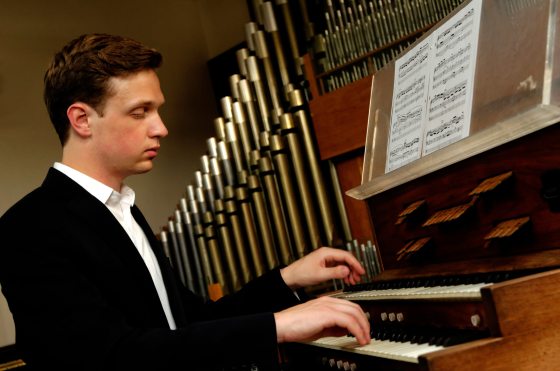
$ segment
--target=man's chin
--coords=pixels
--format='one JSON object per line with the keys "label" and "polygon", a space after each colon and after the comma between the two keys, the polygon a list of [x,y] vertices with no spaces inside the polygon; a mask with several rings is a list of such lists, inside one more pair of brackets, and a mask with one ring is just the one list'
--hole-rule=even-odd
{"label": "man's chin", "polygon": [[153,162],[150,160],[148,161],[146,161],[138,165],[135,170],[135,174],[143,174],[148,172],[152,170],[153,166]]}

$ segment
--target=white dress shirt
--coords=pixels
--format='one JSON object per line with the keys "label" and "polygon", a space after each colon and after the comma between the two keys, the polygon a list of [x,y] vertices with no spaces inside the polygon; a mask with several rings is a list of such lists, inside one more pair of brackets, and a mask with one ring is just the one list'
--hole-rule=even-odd
{"label": "white dress shirt", "polygon": [[141,228],[132,216],[130,208],[134,205],[135,197],[135,193],[130,187],[123,185],[120,193],[114,190],[110,187],[62,163],[56,162],[53,167],[67,176],[77,183],[106,206],[119,222],[134,244],[146,265],[149,271],[156,289],[169,325],[170,329],[176,329],[176,325],[171,311],[166,290],[157,260],[146,236]]}

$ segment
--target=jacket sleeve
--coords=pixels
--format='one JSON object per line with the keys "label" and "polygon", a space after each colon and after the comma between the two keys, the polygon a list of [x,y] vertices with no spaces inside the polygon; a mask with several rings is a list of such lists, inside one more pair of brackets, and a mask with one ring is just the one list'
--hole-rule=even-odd
{"label": "jacket sleeve", "polygon": [[266,273],[250,282],[237,292],[233,294],[227,295],[215,302],[208,302],[204,303],[199,299],[193,299],[194,294],[189,291],[186,294],[184,299],[186,303],[185,307],[188,312],[187,317],[205,320],[228,317],[269,312],[277,312],[300,303],[300,301],[294,293],[284,282],[280,273],[280,267]]}

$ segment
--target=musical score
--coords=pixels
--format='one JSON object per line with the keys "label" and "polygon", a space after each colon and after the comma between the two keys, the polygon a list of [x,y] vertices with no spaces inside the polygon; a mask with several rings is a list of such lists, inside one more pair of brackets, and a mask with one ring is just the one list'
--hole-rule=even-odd
{"label": "musical score", "polygon": [[390,131],[385,172],[390,172],[426,155],[468,136],[470,129],[470,119],[472,107],[473,86],[482,2],[477,0],[460,10],[441,27],[428,36],[395,62],[395,72]]}
{"label": "musical score", "polygon": [[471,8],[456,22],[450,27],[446,29],[437,37],[435,45],[437,50],[436,55],[439,57],[443,56],[446,51],[453,48],[456,44],[460,44],[462,40],[463,40],[470,36],[473,30],[475,10]]}

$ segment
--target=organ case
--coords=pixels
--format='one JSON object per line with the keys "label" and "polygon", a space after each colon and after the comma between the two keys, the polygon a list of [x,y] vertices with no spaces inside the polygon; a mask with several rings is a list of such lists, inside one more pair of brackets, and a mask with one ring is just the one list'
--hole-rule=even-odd
{"label": "organ case", "polygon": [[[361,187],[348,191],[349,195],[367,204],[384,268],[383,272],[371,283],[348,289],[338,296],[358,302],[370,316],[375,341],[367,347],[357,347],[352,339],[324,339],[288,347],[288,363],[295,369],[332,369],[363,370],[371,367],[394,370],[551,369],[560,365],[560,327],[555,320],[560,314],[560,192],[560,87],[557,0],[484,0],[481,4],[481,17],[474,80],[470,130],[466,137],[390,171],[385,169],[390,148],[391,119],[396,61],[392,62],[376,74],[373,80]],[[444,19],[408,50],[413,50],[434,32],[450,25],[456,15],[475,2],[469,1]],[[435,347],[423,352],[406,347],[425,343]],[[387,342],[402,344],[401,353],[384,348]]]}

